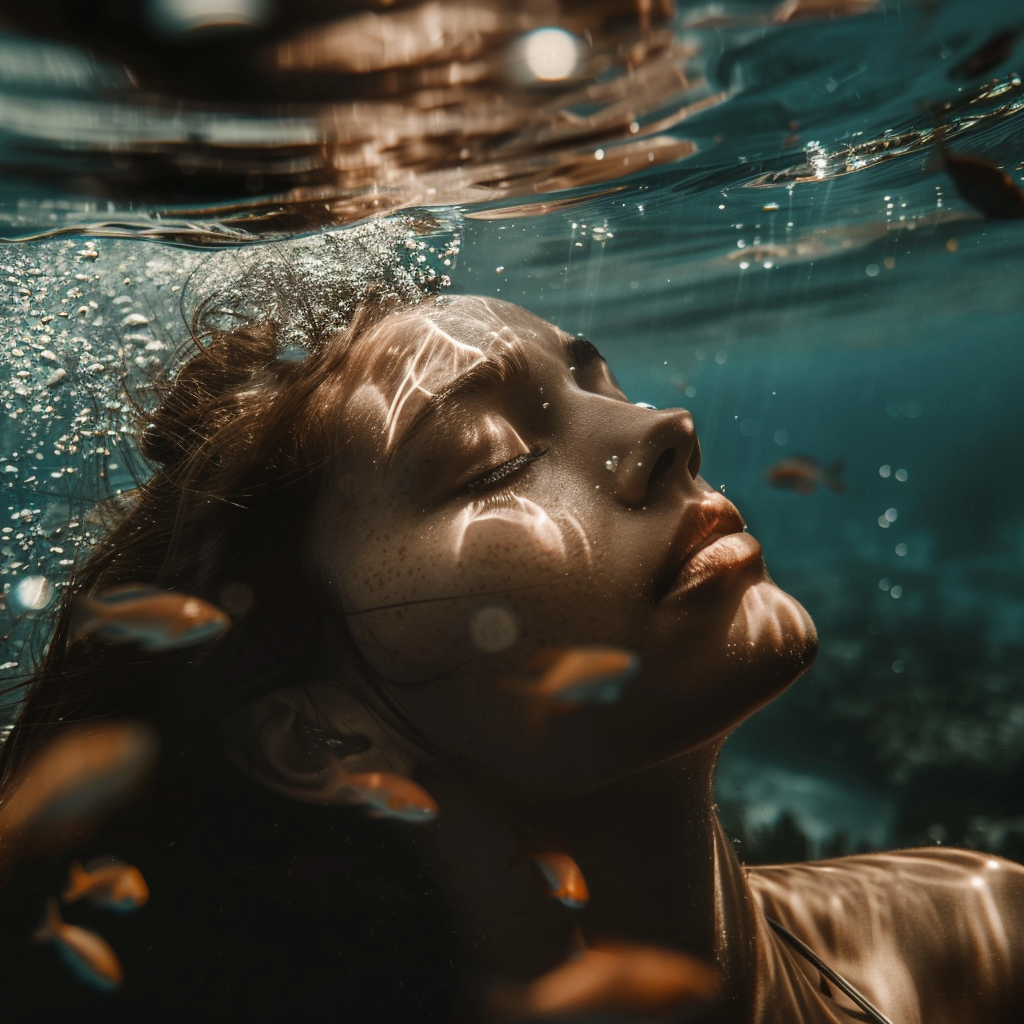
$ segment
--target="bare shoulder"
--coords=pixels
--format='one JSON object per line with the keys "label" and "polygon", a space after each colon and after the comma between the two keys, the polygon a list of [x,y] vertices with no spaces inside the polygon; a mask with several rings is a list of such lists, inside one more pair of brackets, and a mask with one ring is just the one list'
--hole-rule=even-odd
{"label": "bare shoulder", "polygon": [[766,914],[788,926],[822,956],[834,958],[838,969],[880,980],[868,985],[883,1003],[914,1012],[909,1019],[1001,1022],[1024,1019],[1024,866],[1000,858],[965,850],[925,848],[885,853],[860,855],[819,862],[752,868],[747,878],[752,892]]}

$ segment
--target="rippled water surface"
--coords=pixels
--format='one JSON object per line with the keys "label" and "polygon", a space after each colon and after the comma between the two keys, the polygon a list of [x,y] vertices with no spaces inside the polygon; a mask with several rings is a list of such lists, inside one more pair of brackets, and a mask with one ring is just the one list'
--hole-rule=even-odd
{"label": "rippled water surface", "polygon": [[[422,79],[360,99],[364,107],[332,105],[314,91],[285,110],[266,101],[177,95],[166,76],[143,81],[117,45],[91,58],[72,41],[27,43],[13,26],[0,40],[0,199],[3,402],[0,467],[7,498],[1,545],[9,634],[1,668],[13,679],[30,669],[40,630],[27,577],[44,576],[56,586],[104,523],[93,502],[102,487],[128,489],[143,469],[130,444],[121,384],[159,371],[182,335],[179,303],[192,269],[235,258],[226,251],[326,228],[343,233],[375,211],[404,211],[372,245],[392,247],[415,273],[448,277],[451,290],[515,300],[600,346],[632,399],[691,408],[701,434],[706,477],[736,502],[763,545],[771,572],[813,612],[822,650],[810,675],[728,741],[719,781],[719,805],[749,859],[784,859],[908,843],[957,842],[1024,857],[1024,486],[1020,474],[1024,316],[1022,220],[989,218],[959,192],[937,147],[993,162],[1019,183],[1023,164],[1024,18],[1016,2],[882,0],[852,5],[686,5],[648,31],[578,42],[583,65],[556,93],[508,83],[498,125],[492,71],[428,104]],[[765,470],[793,454],[842,464],[845,491],[802,494],[769,485]],[[533,23],[494,29],[493,47],[519,45]]]}

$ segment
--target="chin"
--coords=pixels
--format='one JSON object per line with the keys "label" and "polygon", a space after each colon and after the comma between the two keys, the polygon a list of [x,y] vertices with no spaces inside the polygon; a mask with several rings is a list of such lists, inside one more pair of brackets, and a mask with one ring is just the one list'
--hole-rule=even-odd
{"label": "chin", "polygon": [[765,695],[766,702],[788,686],[813,663],[818,647],[817,632],[808,612],[793,596],[782,590],[766,577],[750,585],[743,593],[728,631],[728,641],[731,653],[744,668],[777,687]]}

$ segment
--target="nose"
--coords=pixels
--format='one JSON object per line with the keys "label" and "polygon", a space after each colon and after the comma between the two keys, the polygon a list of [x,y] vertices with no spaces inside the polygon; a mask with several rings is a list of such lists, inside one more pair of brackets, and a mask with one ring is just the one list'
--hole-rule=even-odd
{"label": "nose", "polygon": [[681,479],[687,484],[692,483],[699,471],[701,458],[693,417],[684,409],[674,408],[662,410],[636,409],[635,415],[626,431],[634,434],[626,451],[620,455],[614,470],[613,490],[619,501],[631,507],[639,506],[654,499],[660,490]]}

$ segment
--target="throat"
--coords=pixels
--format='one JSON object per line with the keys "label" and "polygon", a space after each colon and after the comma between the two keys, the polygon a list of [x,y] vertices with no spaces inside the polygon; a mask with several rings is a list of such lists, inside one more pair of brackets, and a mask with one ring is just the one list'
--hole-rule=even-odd
{"label": "throat", "polygon": [[[606,942],[646,944],[688,954],[717,968],[730,1009],[725,1019],[753,1019],[751,1012],[758,1002],[759,959],[765,954],[763,920],[746,884],[744,872],[720,826],[712,802],[713,751],[682,757],[573,802],[527,808],[503,803],[450,781],[431,780],[431,787],[443,810],[436,823],[418,835],[455,913],[473,973],[482,979],[529,980],[558,967],[580,951]],[[574,859],[586,881],[590,899],[580,909],[566,906],[548,892],[541,873],[530,869],[529,852],[542,849],[558,850]]]}

